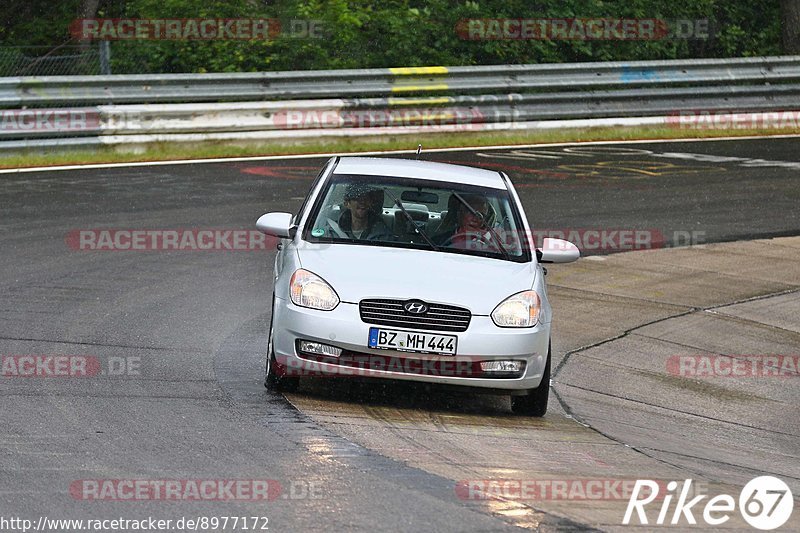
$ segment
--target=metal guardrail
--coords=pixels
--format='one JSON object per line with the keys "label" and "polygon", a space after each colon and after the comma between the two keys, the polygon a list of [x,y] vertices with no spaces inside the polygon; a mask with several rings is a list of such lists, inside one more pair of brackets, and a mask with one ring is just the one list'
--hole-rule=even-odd
{"label": "metal guardrail", "polygon": [[[173,140],[195,140],[233,138],[272,138],[278,132],[304,137],[312,131],[324,131],[325,135],[414,131],[414,126],[451,132],[456,126],[485,125],[484,130],[536,127],[537,121],[663,116],[694,110],[741,112],[800,109],[800,56],[752,58],[464,67],[422,67],[382,69],[211,74],[75,76],[0,78],[0,148],[108,144]],[[66,109],[79,115],[60,120],[46,110]]]}
{"label": "metal guardrail", "polygon": [[81,105],[182,102],[256,101],[297,98],[390,96],[400,94],[432,93],[437,94],[496,91],[523,92],[533,90],[549,91],[622,87],[735,84],[748,83],[783,83],[800,80],[800,57],[784,57],[659,61],[458,67],[438,67],[212,74],[182,74],[28,77],[0,79],[0,106]]}

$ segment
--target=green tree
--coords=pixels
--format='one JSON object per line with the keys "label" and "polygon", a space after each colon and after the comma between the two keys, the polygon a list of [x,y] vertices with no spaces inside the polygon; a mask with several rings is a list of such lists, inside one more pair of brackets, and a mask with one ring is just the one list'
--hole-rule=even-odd
{"label": "green tree", "polygon": [[[771,55],[781,53],[782,39],[787,51],[800,44],[798,0],[632,0],[346,0],[95,0],[8,0],[0,6],[0,37],[5,45],[35,44],[53,48],[72,42],[67,28],[73,19],[95,12],[97,17],[120,18],[278,18],[284,29],[291,28],[291,20],[320,21],[325,29],[324,38],[310,38],[284,33],[272,39],[247,41],[112,41],[112,71],[119,73],[171,72],[223,72],[359,68],[402,66],[511,64]],[[472,18],[593,18],[597,17],[662,19],[708,20],[710,38],[614,41],[568,40],[468,40],[458,33],[459,23]]]}
{"label": "green tree", "polygon": [[800,1],[796,0],[781,0],[781,24],[783,52],[787,54],[800,54]]}

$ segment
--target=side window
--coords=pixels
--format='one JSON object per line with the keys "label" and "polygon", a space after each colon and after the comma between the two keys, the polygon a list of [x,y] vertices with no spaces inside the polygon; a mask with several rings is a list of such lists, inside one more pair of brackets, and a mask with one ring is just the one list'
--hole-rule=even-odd
{"label": "side window", "polygon": [[307,207],[313,192],[317,187],[321,179],[325,176],[335,163],[337,158],[332,158],[322,169],[313,182],[306,197],[295,215],[292,219],[292,224],[295,225],[299,224],[301,218]]}

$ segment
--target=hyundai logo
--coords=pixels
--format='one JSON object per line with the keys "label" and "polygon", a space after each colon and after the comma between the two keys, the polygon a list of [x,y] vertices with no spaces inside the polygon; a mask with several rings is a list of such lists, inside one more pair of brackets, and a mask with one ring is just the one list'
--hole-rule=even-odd
{"label": "hyundai logo", "polygon": [[403,307],[406,312],[413,314],[425,314],[428,310],[428,305],[421,301],[417,300],[413,300],[405,303]]}

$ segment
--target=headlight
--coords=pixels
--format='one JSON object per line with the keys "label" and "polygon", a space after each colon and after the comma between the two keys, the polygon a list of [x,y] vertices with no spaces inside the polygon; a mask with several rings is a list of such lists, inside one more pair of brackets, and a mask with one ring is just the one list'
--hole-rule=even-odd
{"label": "headlight", "polygon": [[515,294],[505,300],[498,305],[491,314],[491,318],[496,325],[502,327],[530,327],[535,326],[538,320],[541,309],[541,302],[537,292],[530,290]]}
{"label": "headlight", "polygon": [[294,304],[298,306],[327,311],[333,310],[337,306],[340,301],[337,294],[330,285],[317,275],[304,269],[299,269],[292,276],[290,283],[290,289],[291,299]]}

